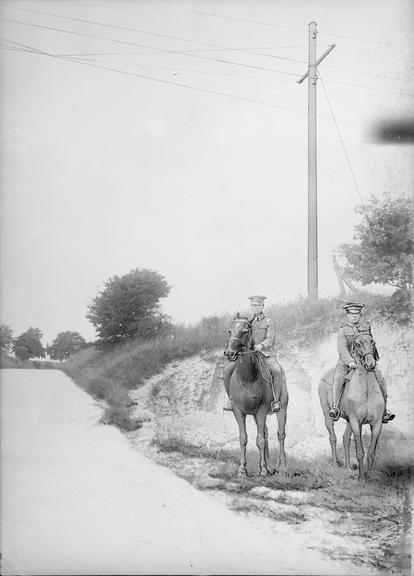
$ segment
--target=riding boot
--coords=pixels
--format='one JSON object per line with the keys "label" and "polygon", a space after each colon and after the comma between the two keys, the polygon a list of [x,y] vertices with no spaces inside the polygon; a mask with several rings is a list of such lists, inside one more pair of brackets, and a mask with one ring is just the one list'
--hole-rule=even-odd
{"label": "riding boot", "polygon": [[233,361],[227,364],[224,369],[223,375],[224,385],[226,391],[227,397],[223,406],[223,411],[233,411],[233,406],[232,401],[229,394],[230,379],[232,375],[236,365],[237,364]]}
{"label": "riding boot", "polygon": [[270,413],[276,413],[280,411],[282,406],[280,401],[282,388],[282,373],[279,365],[273,357],[272,359],[268,358],[267,360],[267,364],[269,368],[273,382],[272,388],[273,396],[273,400],[271,404]]}
{"label": "riding boot", "polygon": [[375,375],[385,402],[384,411],[382,422],[387,423],[395,418],[395,414],[387,409],[387,390],[386,381],[383,375],[377,367],[375,370]]}
{"label": "riding boot", "polygon": [[333,385],[333,398],[332,407],[329,411],[329,416],[336,422],[339,418],[340,414],[339,405],[339,401],[341,397],[342,393],[342,389],[344,384],[344,380],[348,370],[346,365],[338,362],[337,366],[335,370]]}

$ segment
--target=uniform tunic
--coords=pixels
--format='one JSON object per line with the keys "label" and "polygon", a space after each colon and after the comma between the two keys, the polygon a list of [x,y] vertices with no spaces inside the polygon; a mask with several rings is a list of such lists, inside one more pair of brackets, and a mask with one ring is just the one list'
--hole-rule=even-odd
{"label": "uniform tunic", "polygon": [[275,340],[275,325],[272,319],[267,317],[262,313],[254,318],[252,322],[252,336],[255,345],[262,344],[263,346],[261,353],[267,357],[275,357],[276,353],[274,348]]}
{"label": "uniform tunic", "polygon": [[[337,348],[339,356],[335,371],[334,378],[335,385],[341,387],[350,369],[348,364],[355,361],[350,352],[353,339],[358,333],[365,332],[371,333],[371,327],[368,322],[365,324],[347,324],[341,327],[337,336]],[[374,371],[376,375],[384,396],[386,396],[386,385],[385,380],[380,370],[376,367]]]}

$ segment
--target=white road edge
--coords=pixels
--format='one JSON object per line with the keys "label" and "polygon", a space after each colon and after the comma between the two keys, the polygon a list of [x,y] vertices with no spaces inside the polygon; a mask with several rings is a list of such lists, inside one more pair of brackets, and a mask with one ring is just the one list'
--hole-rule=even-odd
{"label": "white road edge", "polygon": [[295,526],[269,521],[262,522],[226,509],[212,494],[201,492],[132,448],[119,430],[98,423],[103,410],[64,374],[57,370],[1,370],[1,465],[1,527],[2,575],[19,574],[343,574],[355,574],[355,565],[345,562],[335,562],[310,547],[312,535],[305,541],[301,535],[295,536]]}

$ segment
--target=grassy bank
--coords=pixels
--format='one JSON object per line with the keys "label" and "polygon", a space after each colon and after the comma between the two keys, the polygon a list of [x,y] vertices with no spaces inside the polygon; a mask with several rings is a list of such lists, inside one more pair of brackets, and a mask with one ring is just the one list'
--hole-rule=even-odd
{"label": "grassy bank", "polygon": [[[132,341],[124,345],[103,351],[91,347],[81,351],[63,364],[63,370],[79,385],[97,399],[105,401],[107,406],[103,419],[105,423],[113,424],[124,430],[132,430],[140,427],[140,422],[131,420],[129,415],[131,404],[127,391],[141,386],[147,378],[162,371],[169,362],[219,349],[224,348],[227,340],[227,330],[231,321],[231,316],[212,316],[204,319],[194,326],[177,326],[167,335],[142,342]],[[293,342],[304,343],[325,335],[337,329],[343,321],[344,314],[336,298],[322,299],[315,303],[310,303],[305,297],[291,303],[273,306],[266,310],[275,322],[277,330],[277,349],[281,349]],[[391,312],[390,298],[363,294],[360,299],[366,303],[372,321]]]}
{"label": "grassy bank", "polygon": [[5,369],[61,369],[61,363],[51,362],[47,360],[20,360],[1,351],[0,358],[0,368]]}

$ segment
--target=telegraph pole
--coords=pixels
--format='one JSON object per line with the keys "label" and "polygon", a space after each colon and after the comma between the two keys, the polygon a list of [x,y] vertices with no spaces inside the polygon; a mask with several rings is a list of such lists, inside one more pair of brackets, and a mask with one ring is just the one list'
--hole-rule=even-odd
{"label": "telegraph pole", "polygon": [[308,70],[297,82],[302,83],[308,76],[308,297],[312,300],[318,300],[318,237],[317,214],[317,124],[316,120],[317,82],[317,66],[329,53],[335,46],[333,43],[317,61],[316,56],[316,47],[317,25],[314,21],[309,24],[309,37]]}
{"label": "telegraph pole", "polygon": [[316,66],[316,39],[317,31],[315,22],[309,23],[309,46],[308,69],[308,295],[311,300],[318,300],[318,245],[317,240],[318,236],[317,221],[317,154],[316,111],[316,85],[317,81]]}

